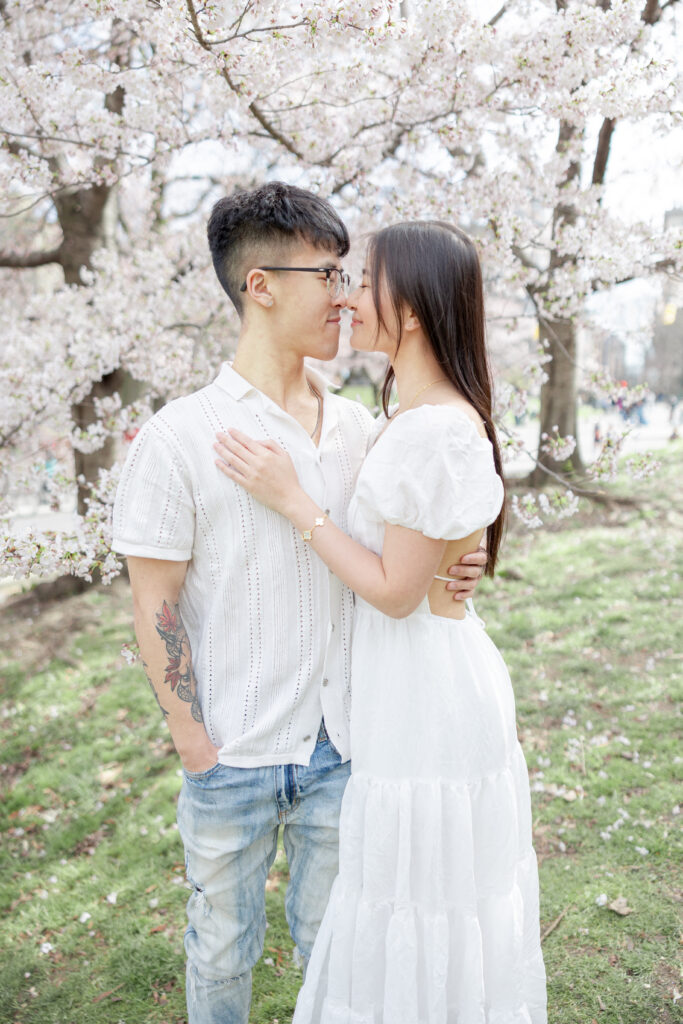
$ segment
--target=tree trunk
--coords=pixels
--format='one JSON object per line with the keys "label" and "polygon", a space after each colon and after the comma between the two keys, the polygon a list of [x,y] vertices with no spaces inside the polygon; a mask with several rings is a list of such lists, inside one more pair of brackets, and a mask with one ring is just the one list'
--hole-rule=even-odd
{"label": "tree trunk", "polygon": [[[553,436],[555,426],[560,437],[571,435],[576,438],[578,397],[577,388],[577,341],[575,324],[569,319],[550,319],[543,315],[543,295],[551,289],[555,272],[576,260],[573,256],[558,253],[554,246],[550,253],[547,285],[536,294],[539,307],[539,335],[553,361],[545,366],[548,379],[542,384],[539,438],[539,460],[552,471],[572,474],[583,471],[583,465],[577,445],[571,457],[559,463],[548,453],[543,452],[544,435]],[[568,202],[559,202],[553,211],[552,238],[556,240],[564,225],[575,225],[577,221],[577,210],[570,198]],[[582,129],[567,122],[561,122],[556,149],[557,154],[565,154],[582,134]],[[567,188],[579,179],[580,168],[579,159],[573,158],[569,162],[561,184]],[[548,476],[538,464],[531,473],[529,484],[537,487],[548,481]]]}
{"label": "tree trunk", "polygon": [[[541,395],[539,451],[539,460],[553,471],[571,475],[585,471],[579,450],[577,432],[578,402],[576,365],[577,349],[576,329],[570,321],[545,320],[542,313],[543,290],[539,289],[533,297],[540,307],[539,324],[540,337],[548,345],[547,350],[553,361],[547,365],[548,380],[542,385]],[[616,121],[612,118],[605,118],[600,131],[593,165],[592,182],[595,186],[604,183]],[[577,445],[571,457],[563,463],[558,463],[547,453],[541,451],[544,433],[552,437],[555,425],[560,436],[573,435],[577,440]],[[577,213],[575,206],[570,202],[558,204],[553,213],[552,238],[564,224],[576,225]],[[565,153],[583,130],[577,126],[561,121],[556,148],[558,154]],[[659,0],[645,0],[641,18],[647,24],[655,24],[661,17],[664,7],[679,0],[663,4]],[[573,260],[570,256],[560,256],[552,249],[548,269],[548,288],[552,283],[554,270]],[[579,179],[580,167],[577,158],[569,161],[562,184],[568,186]],[[530,486],[542,486],[549,476],[537,465],[528,479]],[[561,11],[568,9],[568,0],[556,0],[556,10]],[[611,0],[597,0],[598,7],[609,9]]]}
{"label": "tree trunk", "polygon": [[[67,189],[57,194],[54,201],[63,235],[63,241],[60,248],[60,260],[66,284],[81,284],[80,273],[82,267],[90,268],[92,255],[95,249],[113,243],[116,194],[111,186],[103,184],[80,188]],[[94,400],[113,396],[126,383],[130,402],[141,392],[141,386],[124,371],[118,368],[94,383],[88,395],[71,409],[74,426],[84,429],[96,420]],[[99,469],[111,467],[115,457],[115,440],[109,437],[101,448],[91,453],[84,453],[74,450],[75,473],[77,480],[77,511],[81,516],[87,512],[87,499],[92,484],[97,481]],[[128,41],[120,21],[115,20],[112,32],[113,53],[120,65],[128,65]],[[104,98],[105,109],[120,115],[124,110],[125,94],[123,87],[118,86]]]}
{"label": "tree trunk", "polygon": [[[108,227],[108,206],[115,198],[109,186],[99,185],[86,188],[66,190],[55,199],[63,239],[60,255],[66,284],[81,284],[80,273],[82,267],[90,267],[93,250],[107,243]],[[92,484],[97,480],[99,468],[111,466],[115,455],[113,438],[108,438],[103,447],[89,454],[74,450],[75,474],[77,478],[77,511],[81,516],[87,513],[87,499]],[[91,391],[83,400],[71,406],[71,414],[75,426],[84,429],[96,420],[94,399],[108,397],[119,391],[126,375],[122,370],[117,369],[93,384]]]}
{"label": "tree trunk", "polygon": [[[78,515],[85,515],[88,507],[86,500],[90,493],[91,485],[97,481],[99,468],[110,468],[116,457],[116,440],[112,437],[108,437],[103,446],[92,452],[74,451],[75,470],[78,480],[77,503]],[[74,426],[84,430],[95,421],[94,399],[110,397],[120,391],[129,376],[120,367],[107,374],[99,381],[94,383],[90,392],[81,402],[73,405],[71,409]]]}
{"label": "tree trunk", "polygon": [[[545,367],[548,377],[541,387],[540,432],[539,446],[543,445],[543,435],[553,436],[555,426],[560,437],[570,435],[577,437],[577,391],[576,370],[577,340],[575,325],[570,320],[540,321],[541,340],[548,344],[547,351],[553,358]],[[549,453],[539,450],[539,461],[553,471],[570,475],[581,472],[584,468],[577,445],[571,457],[559,463],[555,461]],[[531,486],[538,487],[548,482],[548,475],[541,466],[536,466],[532,472],[529,482]]]}

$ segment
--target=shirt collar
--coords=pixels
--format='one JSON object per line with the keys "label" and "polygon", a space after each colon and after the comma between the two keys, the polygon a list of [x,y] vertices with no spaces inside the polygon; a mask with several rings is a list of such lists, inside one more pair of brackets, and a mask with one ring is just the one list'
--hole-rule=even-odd
{"label": "shirt collar", "polygon": [[[240,400],[250,393],[261,395],[259,390],[234,370],[231,363],[224,362],[221,367],[215,383],[235,399]],[[336,387],[327,377],[314,367],[306,365],[306,373],[313,384],[319,388],[323,397],[328,390]]]}
{"label": "shirt collar", "polygon": [[337,390],[338,386],[332,382],[329,378],[318,369],[306,364],[306,369],[307,375],[314,385],[318,386],[323,396],[323,398],[328,389]]}
{"label": "shirt collar", "polygon": [[[290,420],[289,415],[233,369],[229,362],[224,362],[214,383],[237,401],[243,400],[248,397],[267,404],[269,408]],[[340,409],[335,396],[329,394],[329,388],[336,389],[336,385],[316,368],[306,364],[306,373],[312,383],[318,388],[323,400],[323,418],[319,448],[334,434],[338,425]]]}
{"label": "shirt collar", "polygon": [[226,391],[229,395],[237,400],[241,399],[250,392],[259,393],[255,387],[234,370],[229,362],[224,362],[221,366],[220,370],[215,382],[222,390]]}

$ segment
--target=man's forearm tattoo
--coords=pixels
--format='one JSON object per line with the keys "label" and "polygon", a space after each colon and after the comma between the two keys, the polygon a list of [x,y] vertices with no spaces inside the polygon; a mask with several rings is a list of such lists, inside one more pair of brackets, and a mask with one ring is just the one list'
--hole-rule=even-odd
{"label": "man's forearm tattoo", "polygon": [[203,723],[203,719],[192,670],[190,643],[180,613],[178,605],[172,610],[165,600],[161,612],[156,614],[157,621],[156,630],[165,643],[169,660],[165,670],[164,682],[170,685],[171,691],[176,693],[179,699],[190,704],[193,720]]}
{"label": "man's forearm tattoo", "polygon": [[165,719],[168,716],[169,712],[162,706],[155,686],[151,677],[147,663],[142,661],[143,668],[150,688]]}

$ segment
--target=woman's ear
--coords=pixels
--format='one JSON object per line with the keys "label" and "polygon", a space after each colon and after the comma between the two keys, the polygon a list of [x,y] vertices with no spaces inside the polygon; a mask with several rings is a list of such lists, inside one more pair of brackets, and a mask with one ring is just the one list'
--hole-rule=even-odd
{"label": "woman's ear", "polygon": [[263,307],[269,307],[273,305],[274,300],[269,288],[266,274],[258,268],[254,268],[247,273],[245,280],[247,292],[256,303]]}
{"label": "woman's ear", "polygon": [[412,308],[408,307],[403,323],[403,327],[405,331],[412,331],[419,330],[421,327],[420,321]]}

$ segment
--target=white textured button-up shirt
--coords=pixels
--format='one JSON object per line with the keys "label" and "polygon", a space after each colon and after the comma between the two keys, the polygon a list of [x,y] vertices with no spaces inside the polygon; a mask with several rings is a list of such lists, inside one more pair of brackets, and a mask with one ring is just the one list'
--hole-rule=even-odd
{"label": "white textured button-up shirt", "polygon": [[293,459],[302,487],[345,531],[347,506],[375,421],[361,405],[327,392],[327,382],[313,371],[307,370],[323,395],[323,416],[319,448],[296,420],[225,364],[214,382],[195,393],[171,402],[145,424],[131,446],[120,480],[114,508],[114,549],[124,555],[189,562],[178,603],[190,643],[205,727],[224,765],[247,767],[292,763],[308,765],[323,715],[328,733],[344,760],[349,759],[350,659],[353,595],[327,568],[288,520],[264,506],[217,470],[213,445],[216,433],[233,427],[256,439],[274,439]]}

